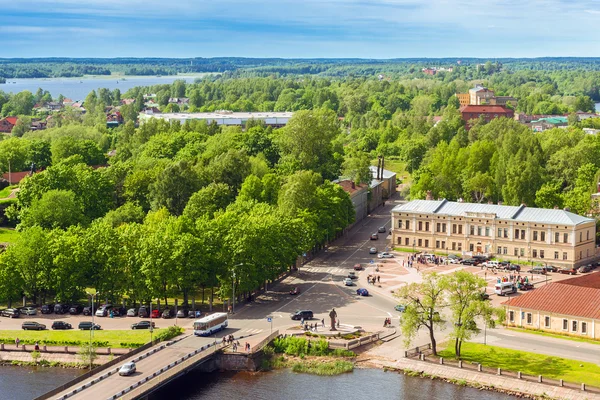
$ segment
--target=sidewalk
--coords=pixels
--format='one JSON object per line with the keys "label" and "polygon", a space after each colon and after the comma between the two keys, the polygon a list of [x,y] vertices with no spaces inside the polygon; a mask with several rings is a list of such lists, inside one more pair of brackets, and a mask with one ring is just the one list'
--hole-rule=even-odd
{"label": "sidewalk", "polygon": [[[54,346],[49,346],[39,345],[39,351],[41,354],[52,353],[73,354],[77,354],[81,346],[76,345]],[[35,351],[35,345],[31,344],[17,346],[13,344],[0,344],[0,355],[6,352],[17,353],[29,353]],[[113,354],[114,356],[118,356],[129,353],[132,350],[128,348],[113,348],[97,347],[95,352],[99,355],[108,355]]]}

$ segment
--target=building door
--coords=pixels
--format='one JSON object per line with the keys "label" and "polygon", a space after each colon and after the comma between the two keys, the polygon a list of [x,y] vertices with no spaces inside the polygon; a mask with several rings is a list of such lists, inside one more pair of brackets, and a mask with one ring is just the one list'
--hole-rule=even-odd
{"label": "building door", "polygon": [[481,245],[477,245],[477,253],[482,253],[482,247]]}

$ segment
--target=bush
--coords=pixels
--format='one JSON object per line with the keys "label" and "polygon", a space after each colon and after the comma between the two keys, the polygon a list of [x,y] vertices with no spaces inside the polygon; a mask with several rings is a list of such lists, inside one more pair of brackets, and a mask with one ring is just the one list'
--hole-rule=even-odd
{"label": "bush", "polygon": [[166,341],[178,336],[184,332],[184,328],[177,326],[171,326],[166,329],[162,330],[155,336],[158,341]]}

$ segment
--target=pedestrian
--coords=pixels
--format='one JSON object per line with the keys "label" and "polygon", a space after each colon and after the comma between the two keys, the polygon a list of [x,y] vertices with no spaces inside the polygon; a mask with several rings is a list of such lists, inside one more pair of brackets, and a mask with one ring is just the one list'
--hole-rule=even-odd
{"label": "pedestrian", "polygon": [[377,283],[380,283],[380,277],[378,274],[377,279]]}
{"label": "pedestrian", "polygon": [[304,318],[302,317],[301,320],[301,322],[300,323],[302,327],[304,324]]}
{"label": "pedestrian", "polygon": [[323,328],[324,326],[325,328],[324,318],[323,318],[321,322]]}
{"label": "pedestrian", "polygon": [[37,341],[35,342],[35,346],[34,349],[35,347],[35,351],[39,351],[39,345]]}
{"label": "pedestrian", "polygon": [[337,328],[341,327],[340,326],[340,321],[338,318],[337,323]]}
{"label": "pedestrian", "polygon": [[21,340],[17,337],[15,340],[16,347],[18,348],[20,341]]}
{"label": "pedestrian", "polygon": [[317,332],[318,330],[318,323],[315,323],[314,330],[314,332]]}
{"label": "pedestrian", "polygon": [[228,313],[231,314],[232,314],[232,305],[229,305],[228,308]]}
{"label": "pedestrian", "polygon": [[233,351],[236,352],[237,352],[237,346],[235,342],[233,345]]}

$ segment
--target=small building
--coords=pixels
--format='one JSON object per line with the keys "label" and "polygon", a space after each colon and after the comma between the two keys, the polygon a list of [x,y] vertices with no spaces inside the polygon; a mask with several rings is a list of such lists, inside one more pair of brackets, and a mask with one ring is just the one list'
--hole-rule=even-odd
{"label": "small building", "polygon": [[516,107],[518,102],[517,99],[511,96],[495,96],[490,99],[489,104],[492,105],[496,105],[505,106],[510,104],[511,106]]}
{"label": "small building", "polygon": [[396,191],[397,184],[396,179],[396,173],[382,168],[378,170],[378,166],[370,166],[370,169],[373,179],[380,180],[383,182],[383,191],[382,193],[383,199],[387,199],[391,197]]}
{"label": "small building", "polygon": [[459,101],[461,107],[464,106],[469,105],[470,103],[470,95],[467,93],[457,93],[456,95]]}
{"label": "small building", "polygon": [[[514,118],[514,110],[502,106],[494,105],[468,105],[460,108],[461,116],[464,121],[468,123],[470,120],[477,119],[482,116],[487,124],[488,123],[495,118],[507,117],[506,118]],[[467,123],[467,130],[469,127]]]}
{"label": "small building", "polygon": [[169,121],[178,121],[182,124],[189,120],[204,120],[207,124],[216,123],[217,125],[234,126],[245,126],[249,120],[259,120],[264,122],[266,126],[270,126],[274,128],[279,128],[285,126],[293,115],[293,112],[235,112],[224,110],[219,111],[202,113],[164,113],[159,115],[142,113],[140,115],[140,123],[142,123],[150,118],[160,118]]}
{"label": "small building", "polygon": [[534,132],[541,132],[546,130],[555,128],[560,127],[564,127],[568,126],[568,118],[563,116],[555,116],[549,117],[541,118],[530,123],[531,127]]}
{"label": "small building", "polygon": [[349,195],[355,210],[355,222],[347,227],[349,228],[358,222],[364,219],[368,214],[368,194],[367,185],[363,184],[357,185],[354,181],[350,180],[342,180],[337,182]]}
{"label": "small building", "polygon": [[521,295],[510,299],[501,304],[506,308],[506,320],[508,325],[521,327],[527,329],[532,329],[593,339],[600,339],[600,272],[586,275],[544,285]]}
{"label": "small building", "polygon": [[189,98],[169,98],[168,103],[171,104],[176,104],[180,106],[188,105],[189,103]]}
{"label": "small building", "polygon": [[0,120],[0,133],[11,134],[12,130],[16,124],[18,118],[13,116],[12,116],[1,119]]}
{"label": "small building", "polygon": [[478,85],[473,88],[469,90],[469,99],[470,97],[469,105],[479,105],[490,104],[490,99],[494,97],[494,91],[480,85]]}

